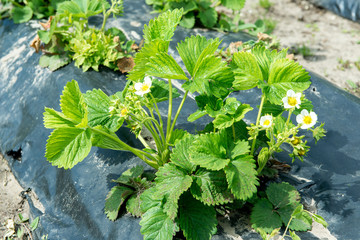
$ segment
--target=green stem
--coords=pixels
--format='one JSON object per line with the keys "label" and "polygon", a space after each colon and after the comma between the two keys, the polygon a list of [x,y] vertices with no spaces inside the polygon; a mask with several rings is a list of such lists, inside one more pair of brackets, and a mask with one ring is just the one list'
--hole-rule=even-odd
{"label": "green stem", "polygon": [[[263,105],[265,101],[265,94],[263,94],[261,98],[261,101],[259,109],[258,116],[257,114],[256,126],[258,126],[260,119],[262,111]],[[253,140],[251,150],[251,155],[253,155],[255,148],[257,135],[256,135]]]}
{"label": "green stem", "polygon": [[23,8],[26,7],[14,1],[11,1],[12,4],[20,8]]}
{"label": "green stem", "polygon": [[130,151],[131,152],[137,156],[149,165],[155,168],[156,169],[158,169],[157,159],[153,156],[150,154],[146,152],[132,147],[127,144],[119,139],[119,138],[101,130],[95,128],[91,128],[92,131],[97,133],[103,136],[108,139],[110,139],[112,143],[116,143],[116,145],[112,145],[111,148],[109,143],[108,147],[109,149]]}
{"label": "green stem", "polygon": [[167,125],[166,138],[166,142],[168,142],[169,136],[172,134],[170,133],[171,127],[171,123],[172,107],[172,101],[173,103],[172,94],[172,86],[171,79],[168,80],[169,86],[169,99],[168,114]]}
{"label": "green stem", "polygon": [[110,12],[106,12],[104,5],[103,6],[103,12],[104,18],[103,16],[103,21],[101,29],[102,32],[104,32],[106,22],[110,14]]}
{"label": "green stem", "polygon": [[158,107],[156,103],[156,101],[154,97],[151,93],[151,92],[149,93],[154,103],[156,113],[157,113],[159,118],[160,124],[160,126],[163,126],[163,121]]}
{"label": "green stem", "polygon": [[293,217],[292,215],[287,225],[283,235],[281,239],[281,240],[285,240],[284,239],[288,230],[290,224],[293,218]]}
{"label": "green stem", "polygon": [[[156,113],[157,113],[159,120],[160,129],[159,130],[161,137],[163,140],[164,145],[166,144],[166,140],[164,135],[163,122],[159,109],[156,103],[156,101],[152,94],[150,92],[150,95],[154,103]],[[152,115],[154,119],[156,118]]]}
{"label": "green stem", "polygon": [[167,141],[168,139],[167,143],[168,143],[171,137],[171,134],[174,128],[179,115],[186,99],[189,91],[187,90],[184,94],[183,98],[179,106],[173,121],[171,126],[169,135]]}
{"label": "green stem", "polygon": [[289,112],[288,117],[286,122],[286,126],[288,126],[288,123],[289,125],[291,115],[294,109],[293,108],[289,110]]}
{"label": "green stem", "polygon": [[232,127],[232,131],[234,140],[235,142],[236,137],[235,128],[233,123]]}
{"label": "green stem", "polygon": [[162,149],[161,146],[162,146],[160,137],[158,135],[156,132],[156,131],[153,126],[152,123],[153,122],[149,122],[152,124],[147,123],[144,122],[144,126],[148,129],[154,140],[156,145],[157,150],[161,153]]}
{"label": "green stem", "polygon": [[147,148],[151,149],[151,148],[146,142],[144,138],[140,135],[139,134],[138,138],[145,148]]}

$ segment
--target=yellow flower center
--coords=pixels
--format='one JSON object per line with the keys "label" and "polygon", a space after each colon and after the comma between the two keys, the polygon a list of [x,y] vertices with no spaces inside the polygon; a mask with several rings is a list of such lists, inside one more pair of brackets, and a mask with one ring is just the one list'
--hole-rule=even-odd
{"label": "yellow flower center", "polygon": [[270,120],[265,120],[263,124],[265,126],[271,125],[270,124]]}
{"label": "yellow flower center", "polygon": [[129,113],[128,112],[127,108],[123,108],[120,112],[121,116],[125,116]]}
{"label": "yellow flower center", "polygon": [[303,120],[304,123],[307,124],[311,124],[312,120],[311,116],[305,116]]}
{"label": "yellow flower center", "polygon": [[149,88],[150,87],[146,84],[143,84],[141,87],[142,92],[143,91],[147,91]]}
{"label": "yellow flower center", "polygon": [[288,104],[291,106],[296,106],[297,102],[296,98],[294,97],[288,97]]}

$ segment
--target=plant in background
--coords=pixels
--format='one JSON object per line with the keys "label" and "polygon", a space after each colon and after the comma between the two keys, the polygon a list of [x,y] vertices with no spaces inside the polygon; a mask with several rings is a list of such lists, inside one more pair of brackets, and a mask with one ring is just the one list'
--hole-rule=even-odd
{"label": "plant in background", "polygon": [[[122,0],[112,0],[110,5],[107,1],[101,0],[87,1],[89,0],[72,0],[59,4],[57,13],[54,17],[50,17],[49,22],[41,24],[45,30],[39,30],[37,35],[31,44],[37,52],[40,50],[44,53],[40,59],[40,66],[47,67],[53,71],[65,65],[74,60],[77,67],[82,67],[84,72],[91,68],[98,71],[99,65],[103,65],[115,70],[119,69],[123,72],[129,71],[129,69],[123,69],[122,59],[128,59],[131,63],[132,59],[131,54],[135,45],[133,41],[129,41],[125,43],[126,37],[119,29],[111,28],[105,31],[105,25],[108,18],[112,13],[115,17],[123,14]],[[97,29],[89,27],[88,18],[101,13],[103,14],[103,23],[101,29]]]}
{"label": "plant in background", "polygon": [[[6,221],[5,227],[7,228],[7,232],[5,234],[3,239],[5,240],[20,239],[32,239],[32,232],[36,230],[38,226],[39,222],[39,217],[36,217],[30,224],[29,218],[23,217],[22,213],[18,214],[18,220],[14,222],[13,218]],[[43,235],[42,239],[47,239],[47,235]]]}
{"label": "plant in background", "polygon": [[[135,67],[128,75],[128,81],[124,90],[109,96],[97,88],[82,94],[77,83],[74,79],[66,85],[60,100],[61,113],[46,107],[44,114],[44,126],[53,130],[46,145],[46,157],[53,165],[67,169],[73,167],[88,155],[92,146],[131,152],[154,169],[154,173],[144,172],[143,167],[137,166],[126,171],[115,181],[119,184],[112,188],[106,199],[105,212],[111,221],[118,217],[122,205],[134,216],[141,217],[141,232],[145,239],[171,239],[180,230],[186,239],[210,239],[217,231],[217,210],[232,206],[243,206],[247,201],[252,207],[251,220],[253,228],[265,239],[278,233],[279,228],[286,226],[285,233],[296,239],[295,231],[308,231],[314,219],[326,226],[322,218],[303,210],[297,191],[287,183],[271,183],[264,193],[262,184],[276,175],[277,171],[271,164],[274,153],[282,151],[281,145],[287,144],[292,147],[291,158],[302,160],[309,148],[302,131],[311,130],[316,141],[326,135],[322,124],[315,128],[317,117],[310,102],[302,92],[310,86],[310,76],[299,64],[286,58],[287,50],[271,51],[260,45],[255,46],[246,52],[234,52],[231,62],[223,61],[215,53],[220,43],[219,39],[209,39],[199,36],[191,36],[178,43],[177,49],[187,73],[168,52],[171,39],[177,26],[181,22],[183,10],[175,10],[165,12],[144,26],[144,47],[135,55]],[[193,134],[181,129],[176,129],[176,123],[188,93],[196,94],[197,111],[188,116],[188,121],[192,122],[206,115],[213,119],[200,133]],[[256,87],[261,90],[260,104],[255,124],[248,124],[243,120],[248,112],[255,109],[231,96],[232,92],[251,89]],[[123,125],[131,129],[143,145],[142,149],[133,148],[114,133]],[[174,115],[173,99],[181,94],[171,85],[174,79],[182,81],[183,98]],[[161,115],[158,106],[160,101],[168,101],[167,119]],[[154,144],[145,141],[142,135],[145,129],[151,134]],[[292,118],[295,114],[297,122],[293,123]]]}
{"label": "plant in background", "polygon": [[30,0],[26,1],[18,0],[0,0],[0,19],[5,18],[12,18],[15,23],[23,23],[28,21],[32,19],[38,19],[47,18],[55,13],[58,4],[66,0]]}

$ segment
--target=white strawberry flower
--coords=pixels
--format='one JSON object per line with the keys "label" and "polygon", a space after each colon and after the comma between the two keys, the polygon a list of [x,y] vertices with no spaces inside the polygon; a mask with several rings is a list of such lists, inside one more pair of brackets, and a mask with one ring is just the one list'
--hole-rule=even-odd
{"label": "white strawberry flower", "polygon": [[151,78],[147,76],[147,77],[144,78],[144,82],[143,83],[137,82],[139,83],[135,83],[134,87],[136,91],[135,94],[140,95],[138,96],[143,96],[145,94],[150,92],[151,84],[152,86]]}
{"label": "white strawberry flower", "polygon": [[284,108],[288,109],[295,108],[300,108],[301,100],[300,101],[301,93],[296,93],[292,90],[288,90],[287,93],[286,97],[283,98],[282,101],[284,104]]}
{"label": "white strawberry flower", "polygon": [[304,111],[303,109],[299,115],[297,115],[296,120],[299,123],[297,124],[301,124],[301,129],[307,129],[312,127],[316,124],[317,120],[317,115],[313,112],[311,111],[309,114],[308,110],[304,109]]}
{"label": "white strawberry flower", "polygon": [[273,122],[273,117],[270,115],[264,115],[266,116],[262,116],[260,119],[260,125],[265,128],[267,128],[271,127],[271,126]]}

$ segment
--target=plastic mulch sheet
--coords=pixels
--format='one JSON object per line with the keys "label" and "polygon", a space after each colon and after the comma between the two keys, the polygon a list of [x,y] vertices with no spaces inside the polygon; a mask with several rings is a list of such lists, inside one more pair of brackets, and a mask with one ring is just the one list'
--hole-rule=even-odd
{"label": "plastic mulch sheet", "polygon": [[315,3],[314,4],[325,8],[343,17],[350,19],[354,21],[360,22],[360,1],[358,0],[308,0],[313,3]]}
{"label": "plastic mulch sheet", "polygon": [[[140,232],[139,219],[124,215],[114,222],[109,221],[104,214],[105,197],[113,185],[111,180],[116,178],[127,169],[143,162],[130,153],[93,148],[87,158],[70,170],[57,169],[44,158],[46,141],[51,131],[43,127],[42,114],[45,106],[59,110],[59,97],[66,83],[73,79],[77,80],[82,92],[98,87],[108,94],[112,94],[123,89],[125,82],[125,76],[102,67],[99,72],[89,71],[84,73],[72,64],[53,72],[38,66],[39,56],[28,46],[39,26],[36,22],[17,25],[8,20],[2,20],[0,24],[0,150],[8,161],[16,177],[25,189],[30,188],[38,197],[42,207],[34,206],[32,198],[28,197],[32,217],[40,216],[40,225],[35,234],[37,238],[46,233],[50,240],[63,239],[67,240],[78,239],[100,239],[135,240],[142,239]],[[313,102],[319,121],[326,122],[327,136],[317,144],[310,142],[311,150],[303,163],[297,161],[289,176],[301,193],[304,199],[315,199],[318,212],[328,221],[330,232],[339,239],[355,240],[359,237],[358,223],[360,219],[359,191],[360,177],[360,157],[359,138],[360,100],[330,84],[318,76],[311,74],[313,83],[305,95]],[[151,9],[140,0],[125,1],[125,17],[110,19],[108,27],[116,26],[124,30],[128,37],[140,43],[143,25],[155,16],[150,14]],[[223,39],[222,46],[241,40],[249,40],[249,36],[242,34],[224,34],[202,30],[186,30],[179,27],[175,34],[170,50],[178,61],[180,57],[175,54],[175,43],[192,34],[200,34],[210,38],[219,37]],[[202,129],[209,119],[204,118],[192,123],[187,123],[186,118],[196,110],[196,102],[188,97],[178,122],[177,128],[183,128],[191,132]],[[242,102],[248,103],[255,107],[260,103],[260,95],[258,89],[233,94]],[[117,132],[121,139],[136,147],[141,145],[124,126]],[[236,219],[233,220],[234,231],[245,239],[261,239],[254,233],[245,235],[237,227]],[[218,233],[214,238],[220,240],[231,239],[220,226]],[[304,233],[301,239],[320,239],[309,233]],[[287,152],[279,155],[279,160],[288,161]],[[248,119],[254,121],[256,112],[247,114]],[[92,23],[101,25],[101,18],[93,18]],[[160,111],[165,112],[168,105],[162,103]],[[179,104],[181,99],[177,99],[174,104]],[[14,153],[21,153],[21,159]]]}

